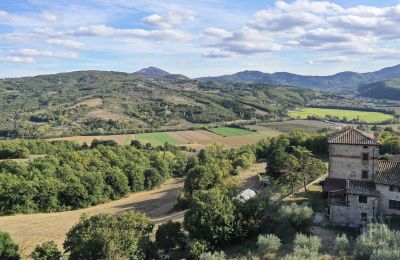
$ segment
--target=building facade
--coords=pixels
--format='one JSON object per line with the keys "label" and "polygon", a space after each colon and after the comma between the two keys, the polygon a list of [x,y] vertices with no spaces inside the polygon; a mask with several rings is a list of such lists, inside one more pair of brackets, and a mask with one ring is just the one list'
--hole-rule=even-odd
{"label": "building facade", "polygon": [[379,148],[380,144],[377,137],[353,128],[348,128],[333,135],[328,138],[329,148],[329,175],[324,184],[324,190],[328,195],[330,221],[335,224],[357,227],[361,226],[367,223],[376,221],[378,214],[382,215],[387,214],[400,214],[400,162],[386,161],[380,159]]}

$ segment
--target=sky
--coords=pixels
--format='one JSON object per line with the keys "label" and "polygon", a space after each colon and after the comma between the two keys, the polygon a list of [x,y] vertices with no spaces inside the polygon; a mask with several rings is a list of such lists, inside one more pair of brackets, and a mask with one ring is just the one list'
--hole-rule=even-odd
{"label": "sky", "polygon": [[307,0],[200,0],[196,1],[178,0],[0,0],[0,77],[14,77],[82,70],[99,70],[133,72],[148,66],[155,66],[173,73],[179,73],[192,77],[224,75],[246,70],[258,70],[269,73],[283,71],[307,75],[328,75],[343,71],[369,72],[400,63],[400,1],[350,0],[315,1]]}

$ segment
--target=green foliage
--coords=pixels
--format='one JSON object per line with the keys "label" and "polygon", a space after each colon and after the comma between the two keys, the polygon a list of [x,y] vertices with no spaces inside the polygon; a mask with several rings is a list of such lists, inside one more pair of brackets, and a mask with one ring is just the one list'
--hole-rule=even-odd
{"label": "green foliage", "polygon": [[223,260],[227,259],[225,253],[222,251],[218,252],[210,253],[212,252],[203,253],[199,256],[199,260]]}
{"label": "green foliage", "polygon": [[301,260],[306,259],[313,260],[317,260],[318,258],[318,251],[321,245],[321,241],[319,237],[313,236],[307,236],[300,233],[301,234],[296,234],[295,238],[293,242],[293,252],[290,254],[284,257],[283,259],[288,260],[300,259]]}
{"label": "green foliage", "polygon": [[128,259],[144,259],[150,242],[149,237],[153,229],[153,225],[149,219],[143,214],[131,211],[117,215],[107,214],[100,214],[89,217],[85,215],[82,216],[79,223],[75,225],[68,231],[64,246],[66,252],[70,253],[70,258],[75,259]]}
{"label": "green foliage", "polygon": [[359,236],[356,240],[354,247],[355,255],[361,258],[368,258],[374,256],[374,259],[378,259],[377,256],[388,256],[388,258],[380,258],[383,259],[394,259],[396,255],[398,255],[400,248],[400,232],[398,231],[390,230],[386,225],[380,224],[369,224],[367,228],[367,232]]}
{"label": "green foliage", "polygon": [[8,233],[0,231],[0,259],[9,260],[19,260],[20,258],[18,245],[13,241]]}
{"label": "green foliage", "polygon": [[37,246],[34,250],[31,255],[34,260],[59,260],[61,256],[61,252],[58,248],[56,243],[53,241],[47,241]]}
{"label": "green foliage", "polygon": [[305,232],[311,223],[313,216],[313,210],[306,206],[300,206],[295,203],[292,203],[288,205],[282,205],[278,210],[274,212],[272,218],[274,225],[276,228],[275,233],[279,235],[281,239],[286,241],[290,241],[293,237],[296,232]]}
{"label": "green foliage", "polygon": [[32,141],[19,141],[13,144],[17,147],[28,147],[33,151],[45,151],[49,153],[47,156],[38,158],[25,164],[19,164],[15,162],[5,161],[0,162],[0,214],[8,214],[38,212],[50,212],[82,208],[125,196],[130,191],[140,191],[157,187],[174,174],[181,175],[185,168],[186,158],[177,150],[173,151],[145,150],[139,150],[131,146],[106,146],[102,144],[90,149],[81,149],[67,143],[57,148],[53,148],[59,144],[49,144],[45,141],[40,141],[40,149],[36,144],[31,146]]}
{"label": "green foliage", "polygon": [[268,234],[266,235],[259,235],[258,237],[257,244],[258,250],[261,255],[264,255],[268,253],[273,253],[279,250],[279,249],[281,245],[281,241],[276,235],[272,234]]}
{"label": "green foliage", "polygon": [[337,235],[337,237],[335,239],[333,251],[334,251],[335,255],[342,257],[348,254],[348,253],[350,249],[350,244],[346,234],[340,234],[342,235]]}
{"label": "green foliage", "polygon": [[197,259],[201,256],[200,255],[208,251],[209,247],[209,244],[206,242],[207,241],[194,239],[195,240],[190,241],[189,245],[188,246],[188,251],[190,255],[193,259]]}
{"label": "green foliage", "polygon": [[177,246],[183,248],[185,244],[185,236],[182,230],[181,224],[178,222],[175,222],[169,221],[165,223],[160,225],[157,230],[155,238],[157,247],[167,253],[172,249],[173,249]]}

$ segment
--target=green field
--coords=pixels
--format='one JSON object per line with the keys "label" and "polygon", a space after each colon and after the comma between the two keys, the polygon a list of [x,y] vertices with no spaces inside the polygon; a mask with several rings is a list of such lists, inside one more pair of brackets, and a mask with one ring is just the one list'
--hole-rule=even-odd
{"label": "green field", "polygon": [[175,145],[179,145],[180,143],[176,140],[174,139],[166,133],[162,132],[158,132],[160,133],[153,133],[139,134],[135,135],[135,137],[134,139],[138,140],[142,143],[144,144],[146,143],[150,143],[155,146],[163,145],[167,142],[170,144]]}
{"label": "green field", "polygon": [[317,116],[321,118],[325,118],[329,116],[339,117],[339,119],[343,119],[345,116],[347,120],[357,119],[364,122],[369,123],[379,123],[387,120],[394,119],[393,115],[381,113],[381,112],[356,111],[352,110],[334,109],[318,108],[304,108],[300,110],[290,111],[289,113],[289,117],[294,118],[306,119],[308,115],[309,116]]}
{"label": "green field", "polygon": [[207,129],[210,131],[216,134],[220,135],[224,137],[239,136],[243,136],[255,134],[256,132],[245,129],[237,128],[225,127],[222,127],[218,128],[213,128]]}

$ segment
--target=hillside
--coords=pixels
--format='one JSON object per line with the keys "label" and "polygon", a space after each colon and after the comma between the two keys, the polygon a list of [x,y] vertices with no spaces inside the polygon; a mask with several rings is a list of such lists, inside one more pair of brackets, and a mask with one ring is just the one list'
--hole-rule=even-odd
{"label": "hillside", "polygon": [[348,72],[342,72],[328,76],[307,76],[284,72],[270,73],[265,73],[258,71],[244,71],[233,74],[214,77],[207,77],[197,78],[201,81],[210,81],[224,83],[244,82],[247,83],[259,83],[281,85],[288,85],[292,86],[324,90],[339,89],[355,89],[359,86],[379,81],[387,80],[396,77],[400,77],[400,65],[389,67],[373,72],[364,73]]}
{"label": "hillside", "polygon": [[173,129],[187,129],[215,122],[219,123],[241,119],[260,118],[272,118],[281,114],[289,108],[303,105],[315,96],[316,92],[309,90],[291,87],[273,86],[262,84],[234,84],[204,83],[194,80],[174,80],[156,77],[145,77],[135,74],[115,72],[93,71],[80,71],[32,77],[14,78],[0,80],[0,115],[2,119],[0,125],[0,137],[42,137],[84,134],[110,134],[140,132]]}
{"label": "hillside", "polygon": [[390,80],[377,82],[371,84],[365,85],[363,85],[358,88],[359,92],[359,96],[373,98],[381,99],[400,100],[400,78],[395,78]]}
{"label": "hillside", "polygon": [[133,75],[140,76],[155,78],[161,78],[173,80],[188,80],[189,78],[181,74],[172,74],[164,70],[160,69],[156,67],[147,67],[149,68],[144,68],[140,70],[133,73]]}

